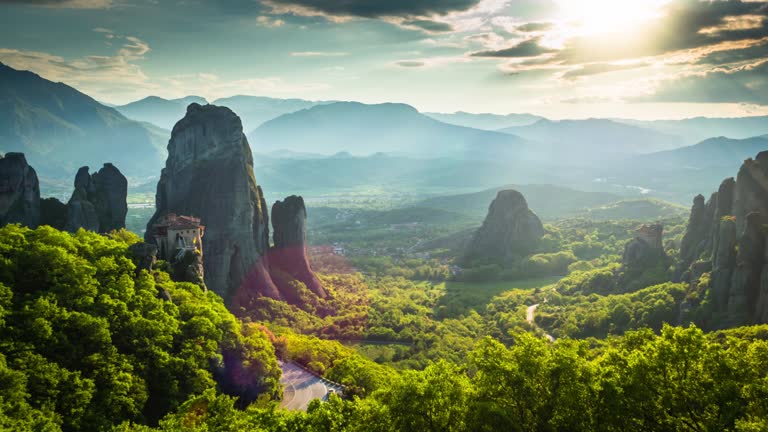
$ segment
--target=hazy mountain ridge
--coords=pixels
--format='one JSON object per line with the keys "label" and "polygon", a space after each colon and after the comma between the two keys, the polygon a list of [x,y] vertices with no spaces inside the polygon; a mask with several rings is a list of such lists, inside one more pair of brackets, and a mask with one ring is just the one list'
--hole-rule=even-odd
{"label": "hazy mountain ridge", "polygon": [[652,129],[657,131],[682,137],[688,145],[697,143],[712,137],[723,136],[734,139],[743,139],[768,134],[768,116],[753,116],[751,117],[719,118],[698,117],[679,120],[665,120],[645,121],[625,119],[615,119],[614,121]]}
{"label": "hazy mountain ridge", "polygon": [[226,106],[238,114],[242,121],[243,125],[245,131],[251,131],[262,125],[263,123],[276,118],[282,115],[291,113],[319,105],[334,103],[336,101],[313,101],[293,98],[291,99],[280,99],[261,96],[239,95],[218,99],[211,103],[217,105]]}
{"label": "hazy mountain ridge", "polygon": [[183,117],[186,111],[187,106],[191,103],[207,104],[209,102],[205,98],[194,96],[189,96],[177,99],[166,99],[155,96],[149,96],[145,98],[128,104],[114,107],[114,108],[127,117],[138,121],[147,122],[164,129],[171,130],[177,121]]}
{"label": "hazy mountain ridge", "polygon": [[301,152],[332,154],[340,152],[349,152],[356,155],[363,155],[384,152],[436,157],[459,156],[466,159],[496,158],[500,155],[523,157],[530,154],[531,149],[526,141],[516,136],[446,124],[420,113],[409,105],[393,103],[370,105],[354,102],[339,102],[317,106],[281,116],[267,122],[249,134],[249,140],[255,152],[265,152],[282,149]]}
{"label": "hazy mountain ridge", "polygon": [[16,70],[0,63],[0,153],[15,151],[25,153],[30,163],[36,167],[41,176],[64,177],[69,178],[80,166],[87,165],[97,167],[106,162],[113,162],[130,175],[141,176],[154,174],[162,166],[166,136],[157,128],[127,118],[114,109],[104,106],[92,98],[65,84],[49,81],[31,72]]}
{"label": "hazy mountain ridge", "polygon": [[555,155],[574,161],[589,162],[600,162],[606,158],[616,158],[628,155],[648,153],[676,148],[685,145],[684,141],[679,137],[661,133],[651,129],[634,126],[604,119],[566,120],[554,121],[543,119],[531,125],[518,127],[504,128],[501,132],[514,134],[523,138],[544,143],[548,146],[548,151]]}
{"label": "hazy mountain ridge", "polygon": [[683,147],[677,149],[638,156],[634,159],[633,163],[646,164],[658,168],[662,167],[686,169],[699,169],[717,166],[737,167],[746,159],[760,152],[768,149],[768,137],[755,137],[744,139],[733,139],[722,137],[710,138],[692,146]]}
{"label": "hazy mountain ridge", "polygon": [[478,129],[497,131],[504,128],[530,125],[540,120],[544,119],[544,117],[526,113],[512,113],[504,115],[487,113],[471,113],[460,111],[452,113],[439,113],[425,112],[424,114],[441,122]]}

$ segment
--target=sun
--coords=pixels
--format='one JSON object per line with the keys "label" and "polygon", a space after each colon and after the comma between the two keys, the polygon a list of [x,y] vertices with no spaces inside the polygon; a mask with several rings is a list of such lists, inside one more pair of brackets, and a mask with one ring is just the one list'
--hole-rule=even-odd
{"label": "sun", "polygon": [[631,31],[656,18],[662,16],[664,6],[671,0],[557,0],[560,21],[573,29],[574,33],[585,35],[616,33]]}

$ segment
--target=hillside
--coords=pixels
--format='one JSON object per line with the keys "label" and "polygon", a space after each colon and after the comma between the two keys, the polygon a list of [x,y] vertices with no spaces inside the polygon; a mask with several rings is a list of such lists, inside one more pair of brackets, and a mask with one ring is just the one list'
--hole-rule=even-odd
{"label": "hillside", "polygon": [[689,209],[681,205],[657,199],[643,199],[625,200],[601,206],[597,206],[586,210],[582,215],[594,220],[643,220],[650,221],[675,217],[681,217],[687,214]]}
{"label": "hillside", "polygon": [[486,113],[470,113],[459,111],[454,113],[425,113],[423,114],[442,122],[467,127],[486,130],[497,130],[510,127],[524,126],[532,124],[544,118],[542,117],[530,114],[512,114],[502,115]]}
{"label": "hillside", "polygon": [[143,99],[121,106],[115,106],[114,108],[127,117],[131,119],[150,123],[168,130],[172,130],[177,121],[183,117],[189,104],[194,102],[201,104],[206,104],[207,102],[204,98],[195,96],[189,96],[184,98],[168,100],[155,96],[150,96]]}
{"label": "hillside", "polygon": [[435,157],[446,156],[458,156],[468,159],[483,159],[524,155],[526,142],[516,136],[446,124],[423,115],[411,106],[394,103],[371,105],[354,102],[339,102],[316,106],[270,120],[249,134],[248,138],[255,152],[265,152],[282,149],[298,152],[333,154],[346,151],[354,155],[367,155],[379,152]]}
{"label": "hillside", "polygon": [[589,208],[615,202],[622,198],[618,195],[600,192],[586,192],[560,186],[532,184],[533,185],[507,185],[472,193],[449,196],[444,196],[426,199],[414,205],[417,206],[461,213],[470,215],[480,222],[485,215],[489,204],[500,190],[513,189],[522,193],[526,198],[531,209],[538,215],[545,219],[555,219],[580,214]]}
{"label": "hillside", "polygon": [[99,166],[106,162],[112,162],[130,177],[156,174],[163,165],[167,132],[151,125],[130,120],[114,109],[102,105],[90,97],[62,83],[54,83],[28,71],[19,71],[4,65],[0,64],[0,153],[16,151],[25,153],[28,161],[42,177],[70,177],[82,165]]}
{"label": "hillside", "polygon": [[699,169],[713,167],[727,167],[735,169],[745,160],[764,150],[768,150],[768,137],[756,137],[745,139],[733,139],[722,137],[711,138],[694,145],[667,151],[638,156],[634,159],[633,163],[638,163],[658,168],[667,167],[671,169],[677,168],[686,169]]}
{"label": "hillside", "polygon": [[755,116],[751,117],[719,118],[698,117],[680,120],[668,120],[646,121],[619,119],[614,121],[652,129],[662,133],[675,135],[683,138],[687,144],[691,145],[712,137],[723,136],[734,139],[744,139],[768,133],[768,116]]}
{"label": "hillside", "polygon": [[640,154],[672,149],[685,145],[679,137],[658,132],[653,130],[602,119],[589,119],[587,120],[565,120],[559,121],[541,120],[531,125],[501,129],[501,132],[514,134],[523,138],[548,144],[552,157],[573,162],[584,162],[592,164],[600,164],[607,159],[615,159],[627,155]]}

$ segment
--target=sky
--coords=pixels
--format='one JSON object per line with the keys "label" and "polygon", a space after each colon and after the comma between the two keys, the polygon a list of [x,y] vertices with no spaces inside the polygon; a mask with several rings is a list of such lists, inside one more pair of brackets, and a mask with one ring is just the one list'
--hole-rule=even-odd
{"label": "sky", "polygon": [[615,117],[646,119],[669,119],[699,116],[722,117],[768,114],[768,0],[219,0],[0,0],[0,61],[14,68],[32,70],[47,79],[64,82],[105,103],[122,104],[153,95],[171,99],[195,94],[212,100],[239,94],[318,100],[354,100],[367,103],[404,102],[424,111],[449,112],[533,113],[553,118]]}

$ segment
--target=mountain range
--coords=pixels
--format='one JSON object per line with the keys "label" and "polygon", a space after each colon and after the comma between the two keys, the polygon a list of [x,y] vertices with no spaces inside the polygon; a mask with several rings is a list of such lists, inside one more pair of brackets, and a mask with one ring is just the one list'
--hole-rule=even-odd
{"label": "mountain range", "polygon": [[168,131],[172,130],[177,121],[185,116],[187,105],[193,103],[204,104],[208,103],[206,99],[198,96],[189,96],[182,98],[169,100],[154,96],[150,96],[143,99],[124,105],[113,107],[118,111],[127,117],[136,120],[153,124]]}
{"label": "mountain range", "polygon": [[[242,120],[244,130],[249,131],[254,129],[266,121],[270,120],[285,114],[312,107],[316,105],[331,103],[321,101],[317,102],[300,99],[280,99],[257,96],[239,95],[215,100],[210,104],[230,107]],[[172,130],[176,122],[185,115],[187,106],[194,102],[203,105],[209,103],[206,99],[196,96],[189,96],[177,99],[165,99],[155,96],[148,97],[128,104],[114,107],[120,112],[129,118],[150,123],[165,129]]]}
{"label": "mountain range", "polygon": [[531,114],[510,114],[502,115],[487,113],[470,113],[459,111],[454,113],[423,113],[426,115],[442,122],[462,126],[486,130],[497,130],[510,127],[524,126],[532,124],[543,119],[543,117]]}
{"label": "mountain range", "polygon": [[0,63],[0,152],[24,152],[29,162],[42,176],[70,178],[80,166],[87,165],[99,167],[106,162],[112,162],[125,172],[133,176],[143,176],[156,175],[165,160],[164,149],[167,138],[166,132],[155,126],[129,119],[114,109],[103,105],[92,98],[65,84],[48,81],[31,72],[16,70]]}
{"label": "mountain range", "polygon": [[528,142],[517,136],[447,124],[428,117],[409,105],[393,103],[369,105],[356,102],[338,102],[324,105],[319,105],[281,116],[265,123],[247,136],[255,152],[265,152],[277,150],[286,150],[330,155],[340,152],[347,152],[359,156],[382,152],[423,157],[460,157],[464,159],[480,159],[504,157],[524,157],[531,148]]}
{"label": "mountain range", "polygon": [[[213,102],[231,107],[248,127],[258,178],[273,191],[320,190],[375,187],[417,189],[427,193],[435,189],[463,191],[487,188],[503,183],[548,183],[636,198],[641,192],[677,202],[688,202],[693,192],[716,187],[720,178],[738,168],[742,160],[768,148],[768,117],[708,119],[703,118],[653,122],[601,119],[552,121],[528,114],[501,116],[490,114],[425,114],[408,105],[394,103],[374,104],[237,96]],[[0,65],[0,153],[21,151],[36,169],[46,190],[54,189],[59,177],[68,184],[72,175],[81,165],[100,166],[105,162],[114,162],[134,184],[153,180],[162,167],[170,131],[157,125],[172,127],[190,102],[205,103],[203,98],[193,96],[172,100],[150,97],[113,109],[64,84],[51,82],[35,74]],[[519,124],[499,131],[487,130],[505,122]],[[687,145],[690,138],[707,133],[705,140]]]}
{"label": "mountain range", "polygon": [[606,160],[629,155],[648,153],[681,147],[685,144],[681,138],[661,133],[651,129],[630,125],[604,119],[570,120],[554,121],[543,119],[531,125],[505,128],[500,132],[509,133],[546,145],[551,154],[575,162],[602,163]]}

